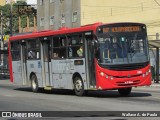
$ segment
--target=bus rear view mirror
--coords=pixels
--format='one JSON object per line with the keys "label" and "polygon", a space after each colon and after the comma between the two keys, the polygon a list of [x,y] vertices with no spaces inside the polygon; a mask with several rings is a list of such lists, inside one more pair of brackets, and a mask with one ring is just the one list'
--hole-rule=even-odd
{"label": "bus rear view mirror", "polygon": [[98,40],[93,40],[93,42],[92,43],[95,49],[99,48],[100,45],[99,44]]}

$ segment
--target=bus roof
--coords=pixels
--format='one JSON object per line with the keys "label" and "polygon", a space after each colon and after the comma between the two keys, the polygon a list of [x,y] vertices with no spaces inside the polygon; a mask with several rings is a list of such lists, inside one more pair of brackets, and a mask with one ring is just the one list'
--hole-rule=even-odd
{"label": "bus roof", "polygon": [[101,22],[97,22],[97,23],[85,25],[80,27],[75,28],[71,28],[63,27],[57,30],[46,30],[34,32],[24,34],[20,34],[15,36],[10,37],[9,41],[10,40],[20,40],[33,38],[44,37],[55,35],[65,34],[72,33],[80,32],[85,31],[89,31],[93,30],[95,31],[98,26],[104,25],[119,24],[123,24],[123,23],[127,24],[131,23],[129,24],[144,24],[142,23],[127,22],[111,23],[104,24]]}
{"label": "bus roof", "polygon": [[57,30],[46,30],[34,32],[31,33],[21,34],[14,36],[10,37],[10,40],[19,40],[23,39],[34,38],[48,36],[63,34],[78,32],[85,31],[96,30],[97,26],[102,25],[102,23],[98,22],[100,23],[97,23],[86,25],[79,27],[75,28],[71,28],[63,27]]}

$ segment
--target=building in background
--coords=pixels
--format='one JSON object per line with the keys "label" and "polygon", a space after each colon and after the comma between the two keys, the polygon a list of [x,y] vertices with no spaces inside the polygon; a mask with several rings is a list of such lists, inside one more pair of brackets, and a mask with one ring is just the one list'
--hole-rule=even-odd
{"label": "building in background", "polygon": [[26,0],[27,4],[37,5],[35,4],[37,4],[37,0]]}
{"label": "building in background", "polygon": [[14,3],[18,1],[16,0],[4,0],[7,2],[4,4],[10,4],[11,2]]}
{"label": "building in background", "polygon": [[[11,29],[10,26],[10,22],[12,21],[12,27],[14,26],[15,27],[11,30],[14,32],[15,35],[19,30],[19,33],[28,32],[37,31],[37,9],[36,9],[37,7],[36,2],[37,4],[37,0],[31,0],[33,1],[29,0],[4,0],[3,2],[3,6],[0,7],[2,8],[6,8],[4,9],[12,8],[12,12],[7,12],[2,10],[0,11],[3,16],[3,20],[1,21],[3,26],[3,32],[4,30],[3,34],[8,34],[8,30],[10,33]],[[11,4],[10,8],[8,5],[6,7],[5,5],[7,4]],[[24,1],[20,3],[23,3],[21,4],[17,3],[20,1]],[[7,16],[12,16],[11,15],[15,17],[10,17]],[[27,4],[27,5],[24,3],[25,1]],[[0,0],[1,2],[2,4],[2,0]],[[11,20],[10,18],[12,18],[12,20]],[[4,16],[3,14],[4,12]],[[0,24],[1,26],[1,22]],[[14,3],[16,4],[13,4]]]}
{"label": "building in background", "polygon": [[9,4],[12,2],[14,3],[20,1],[24,1],[28,4],[35,5],[37,4],[37,0],[0,0],[0,6],[2,2],[2,5]]}
{"label": "building in background", "polygon": [[0,0],[0,5],[3,6],[6,4],[10,4],[11,2],[15,3],[17,1],[15,0]]}
{"label": "building in background", "polygon": [[38,30],[56,29],[58,29],[62,26],[71,27],[76,27],[81,25],[80,14],[80,0],[38,0],[37,3],[37,20]]}
{"label": "building in background", "polygon": [[76,27],[97,22],[111,23],[116,22],[138,22],[147,24],[149,34],[153,34],[160,33],[160,0],[132,0],[134,1],[126,0],[115,0],[117,1],[109,0],[38,0],[37,2],[38,6],[38,10],[37,15],[38,19],[38,30],[57,29],[62,26],[71,27]]}
{"label": "building in background", "polygon": [[2,6],[6,4],[6,0],[0,0],[0,6]]}
{"label": "building in background", "polygon": [[18,1],[24,1],[28,4],[34,4],[32,5],[37,4],[37,0],[0,0],[0,5],[2,6],[6,4],[10,4],[12,1],[14,3]]}

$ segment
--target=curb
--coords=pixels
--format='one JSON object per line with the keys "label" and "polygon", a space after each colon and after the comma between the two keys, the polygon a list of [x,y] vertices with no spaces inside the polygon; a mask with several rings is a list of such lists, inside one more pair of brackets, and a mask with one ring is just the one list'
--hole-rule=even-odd
{"label": "curb", "polygon": [[159,87],[160,89],[160,84],[154,84],[152,85],[148,86],[150,87]]}

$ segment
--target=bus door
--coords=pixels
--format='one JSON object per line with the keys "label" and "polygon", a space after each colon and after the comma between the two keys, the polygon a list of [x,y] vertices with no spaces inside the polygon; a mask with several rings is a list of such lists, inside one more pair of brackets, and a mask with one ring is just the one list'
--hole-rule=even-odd
{"label": "bus door", "polygon": [[20,42],[21,41],[13,41],[15,42],[11,42],[11,49],[12,59],[12,63],[13,77],[13,82],[21,85],[23,83],[22,78],[22,64],[21,60],[22,56],[22,52],[21,47],[22,49]]}
{"label": "bus door", "polygon": [[50,57],[51,51],[51,42],[50,38],[44,37],[42,41],[40,42],[42,43],[41,46],[42,50],[41,55],[42,71],[43,82],[44,84],[43,85],[47,87],[47,86],[51,86],[51,76],[50,78],[51,72],[50,74],[51,70],[50,72],[51,68],[50,69],[51,65],[51,55]]}
{"label": "bus door", "polygon": [[21,42],[21,54],[20,52],[21,56],[20,54],[21,58],[21,63],[22,75],[23,85],[26,85],[27,83],[27,69],[26,65],[27,55],[26,56],[27,51],[26,42],[25,43],[23,39]]}
{"label": "bus door", "polygon": [[53,48],[52,59],[53,57],[52,62],[52,72],[53,84],[54,88],[68,88],[68,71],[69,73],[68,68],[69,70],[68,66],[68,62],[69,62],[67,58],[66,49],[66,42],[67,44],[66,36],[62,35],[61,36],[57,36],[53,37],[53,43],[52,50]]}
{"label": "bus door", "polygon": [[86,61],[86,65],[87,77],[89,84],[88,84],[90,88],[95,88],[96,83],[95,78],[95,72],[94,57],[94,49],[92,44],[93,36],[92,32],[86,32],[85,35],[85,51],[86,51],[85,55]]}

